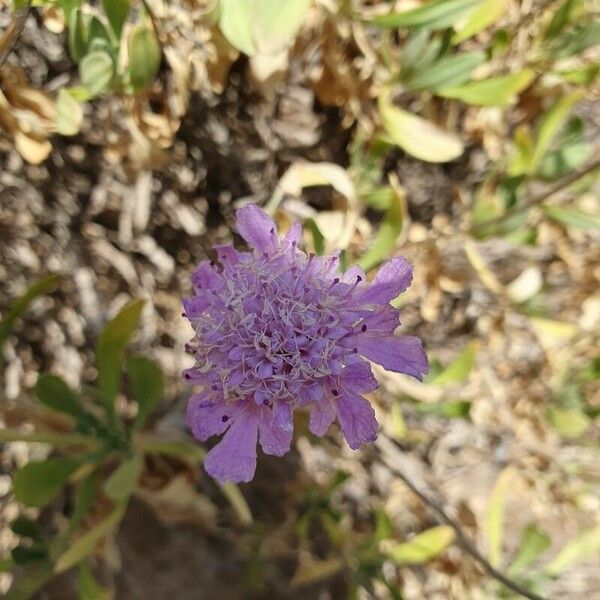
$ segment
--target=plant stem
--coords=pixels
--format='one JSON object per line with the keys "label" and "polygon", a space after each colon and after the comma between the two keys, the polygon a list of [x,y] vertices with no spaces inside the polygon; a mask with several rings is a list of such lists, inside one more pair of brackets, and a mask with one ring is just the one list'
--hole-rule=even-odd
{"label": "plant stem", "polygon": [[475,559],[489,576],[497,580],[510,590],[530,600],[546,600],[546,599],[526,589],[491,565],[488,560],[484,557],[463,531],[461,527],[450,517],[447,514],[440,505],[430,498],[423,492],[405,475],[399,469],[395,469],[395,473],[399,476],[415,495],[417,495],[426,506],[435,514],[439,521],[453,528],[456,534],[456,540],[465,551]]}

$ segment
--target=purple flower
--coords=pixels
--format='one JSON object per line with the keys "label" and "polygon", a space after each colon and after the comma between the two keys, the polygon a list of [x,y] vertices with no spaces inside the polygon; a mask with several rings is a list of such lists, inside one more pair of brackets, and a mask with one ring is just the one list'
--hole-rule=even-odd
{"label": "purple flower", "polygon": [[188,401],[187,421],[195,437],[203,441],[212,436],[224,434],[222,440],[207,453],[204,465],[209,474],[220,481],[250,481],[255,473],[258,441],[266,454],[281,456],[289,452],[293,431],[293,410],[304,407],[310,412],[309,430],[322,437],[336,418],[349,445],[354,449],[377,438],[377,423],[372,406],[362,395],[379,387],[366,358],[392,371],[404,373],[419,379],[428,371],[427,358],[417,337],[393,335],[399,323],[399,312],[389,302],[410,286],[413,270],[404,257],[395,258],[384,264],[369,285],[359,266],[340,274],[338,255],[322,257],[303,253],[298,247],[303,230],[296,222],[280,241],[274,221],[254,204],[237,210],[237,231],[254,251],[240,252],[230,245],[215,247],[221,266],[203,260],[192,277],[195,294],[183,301],[185,313],[196,331],[190,347],[195,355],[195,366],[184,373],[186,379],[203,388]]}

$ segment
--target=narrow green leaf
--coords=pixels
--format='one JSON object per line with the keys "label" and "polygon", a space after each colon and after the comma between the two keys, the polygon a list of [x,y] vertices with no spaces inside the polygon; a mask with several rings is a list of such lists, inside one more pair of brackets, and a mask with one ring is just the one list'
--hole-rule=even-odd
{"label": "narrow green leaf", "polygon": [[63,412],[71,416],[78,418],[85,414],[82,406],[76,394],[72,391],[64,380],[57,376],[50,374],[43,374],[38,377],[35,388],[36,395],[41,403],[56,411]]}
{"label": "narrow green leaf", "polygon": [[130,32],[128,38],[128,56],[129,60],[128,65],[130,80],[134,90],[139,91],[149,86],[153,81],[158,73],[161,62],[161,47],[153,28],[149,25],[145,24],[137,24]]}
{"label": "narrow green leaf", "polygon": [[561,572],[579,562],[592,558],[600,553],[600,527],[596,527],[582,533],[572,541],[566,544],[559,553],[544,569],[545,573],[553,577],[559,575]]}
{"label": "narrow green leaf", "polygon": [[113,596],[113,592],[99,584],[94,577],[89,567],[84,563],[80,565],[78,577],[79,593],[79,600],[112,600]]}
{"label": "narrow green leaf", "polygon": [[514,577],[520,574],[534,561],[543,553],[547,550],[550,545],[550,537],[541,531],[534,525],[527,525],[522,531],[518,552],[507,572],[510,577]]}
{"label": "narrow green leaf", "polygon": [[23,315],[32,301],[38,297],[51,292],[55,289],[60,279],[60,275],[51,275],[41,279],[35,283],[21,296],[12,302],[10,307],[0,322],[0,346],[2,345],[10,333],[15,322],[19,317]]}
{"label": "narrow green leaf", "polygon": [[546,215],[556,221],[564,225],[587,230],[600,230],[600,215],[587,213],[574,208],[551,205],[544,205],[543,210]]}
{"label": "narrow green leaf", "polygon": [[379,110],[383,125],[392,143],[396,144],[409,154],[415,157],[428,162],[446,162],[456,159],[462,154],[464,149],[463,144],[457,136],[442,130],[428,121],[394,106],[389,101],[389,93],[385,92],[380,95],[379,102]]}
{"label": "narrow green leaf", "polygon": [[113,59],[107,51],[97,50],[85,55],[79,64],[79,71],[82,85],[87,88],[93,98],[106,90],[113,77],[114,71]]}
{"label": "narrow green leaf", "polygon": [[432,414],[443,417],[450,418],[461,418],[465,419],[469,418],[472,404],[470,401],[462,400],[457,400],[455,401],[447,401],[436,403],[420,403],[415,405],[415,408],[420,412],[428,414]]}
{"label": "narrow green leaf", "polygon": [[562,98],[554,104],[554,105],[543,119],[539,128],[531,160],[530,173],[534,173],[537,169],[550,147],[553,140],[565,122],[572,108],[583,96],[583,92],[577,91]]}
{"label": "narrow green leaf", "polygon": [[457,358],[430,382],[438,385],[442,385],[453,382],[461,382],[467,379],[471,371],[475,361],[479,347],[479,344],[476,340],[467,345]]}
{"label": "narrow green leaf", "polygon": [[28,443],[37,443],[48,444],[57,448],[80,447],[90,449],[98,449],[101,443],[100,440],[90,436],[73,433],[43,432],[31,433],[8,429],[0,429],[0,442],[9,442],[20,441]]}
{"label": "narrow green leaf", "polygon": [[92,507],[99,493],[101,480],[98,469],[89,475],[78,484],[75,492],[74,503],[74,508],[69,520],[69,532],[72,532],[76,529]]}
{"label": "narrow green leaf", "polygon": [[10,523],[10,528],[14,533],[22,538],[29,538],[35,540],[41,540],[41,534],[38,526],[36,522],[23,516],[18,517]]}
{"label": "narrow green leaf", "polygon": [[190,441],[184,440],[172,440],[156,438],[142,434],[136,434],[133,439],[133,443],[134,447],[137,451],[152,454],[173,456],[193,463],[200,463],[204,458],[206,453],[201,447]]}
{"label": "narrow green leaf", "polygon": [[68,41],[69,51],[72,59],[77,63],[84,57],[88,50],[89,38],[89,23],[88,19],[83,13],[80,7],[78,6],[68,11],[69,19]]}
{"label": "narrow green leaf", "polygon": [[536,74],[530,69],[525,69],[516,73],[488,78],[483,80],[469,82],[463,85],[438,90],[438,94],[444,97],[458,99],[469,104],[485,106],[504,106],[514,102],[518,94],[528,86]]}
{"label": "narrow green leaf", "polygon": [[358,260],[358,264],[367,272],[379,264],[388,257],[393,250],[397,240],[402,231],[405,216],[403,200],[400,196],[400,191],[394,193],[389,206],[372,245],[366,253]]}
{"label": "narrow green leaf", "polygon": [[119,39],[125,22],[129,12],[129,0],[101,0],[107,17],[117,39]]}
{"label": "narrow green leaf", "polygon": [[487,521],[486,526],[489,539],[489,561],[494,567],[498,567],[501,561],[503,542],[503,535],[505,504],[510,491],[513,484],[516,473],[512,466],[507,466],[500,474],[494,486],[488,503],[487,512]]}
{"label": "narrow green leaf", "polygon": [[90,50],[92,49],[91,44],[98,40],[101,40],[105,42],[104,46],[111,55],[113,55],[113,51],[116,49],[118,40],[116,39],[113,31],[103,17],[101,18],[96,15],[92,15],[89,22],[89,36]]}
{"label": "narrow green leaf", "polygon": [[545,39],[551,39],[555,38],[562,33],[566,26],[572,19],[573,14],[577,8],[583,4],[583,0],[565,0],[558,8],[555,12],[544,34]]}
{"label": "narrow green leaf", "polygon": [[590,426],[592,421],[589,416],[580,410],[576,409],[572,409],[555,407],[549,407],[548,414],[549,421],[553,428],[562,436],[569,438],[577,438],[584,434]]}
{"label": "narrow green leaf", "polygon": [[421,564],[433,559],[443,552],[448,546],[452,544],[455,538],[455,532],[453,528],[449,526],[438,526],[427,530],[417,535],[408,542],[395,545],[388,552],[389,556],[395,563],[400,565],[409,564]]}
{"label": "narrow green leaf", "polygon": [[509,5],[509,0],[484,0],[483,3],[476,7],[468,16],[464,23],[460,25],[452,39],[453,44],[457,44],[479,33],[494,23],[502,17],[506,11]]}
{"label": "narrow green leaf", "polygon": [[238,518],[243,525],[248,526],[253,523],[253,516],[245,498],[237,485],[231,482],[226,482],[221,487],[222,490],[227,499],[234,510]]}
{"label": "narrow green leaf", "polygon": [[106,481],[104,485],[104,491],[108,497],[114,500],[123,500],[129,497],[136,489],[143,466],[143,458],[140,454],[135,454],[120,464]]}
{"label": "narrow green leaf", "polygon": [[134,430],[140,429],[145,423],[148,417],[162,398],[164,385],[162,372],[158,364],[151,360],[138,355],[134,355],[128,359],[126,369],[129,378],[132,394],[138,405],[138,413],[134,421],[133,426]]}
{"label": "narrow green leaf", "polygon": [[325,239],[317,224],[315,220],[311,218],[309,218],[304,221],[304,226],[311,232],[313,240],[313,246],[316,254],[320,256],[324,254],[325,250]]}
{"label": "narrow green leaf", "polygon": [[481,3],[482,0],[434,0],[425,3],[421,6],[415,9],[398,13],[393,13],[375,18],[371,20],[372,24],[382,27],[415,27],[417,26],[429,29],[442,29],[451,26],[459,20],[465,13]]}
{"label": "narrow green leaf", "polygon": [[34,563],[44,561],[48,556],[46,548],[39,543],[28,546],[16,546],[11,552],[12,559],[16,565],[26,565],[30,563]]}
{"label": "narrow green leaf", "polygon": [[54,569],[55,573],[61,573],[78,564],[88,556],[95,550],[97,544],[116,528],[120,522],[127,506],[127,502],[122,502],[117,504],[111,513],[104,519],[98,523],[91,529],[76,539],[70,546],[58,559],[55,564]]}
{"label": "narrow green leaf", "polygon": [[402,82],[407,89],[415,90],[424,89],[432,91],[447,87],[457,86],[467,81],[474,69],[486,60],[486,55],[481,51],[475,51],[460,53],[444,57],[435,62],[426,69],[417,71],[410,77]]}
{"label": "narrow green leaf", "polygon": [[[130,302],[122,308],[120,312],[106,325],[100,336],[97,348],[96,358],[99,371],[99,385],[101,390],[110,401],[114,400],[119,388],[125,348],[138,325],[144,304],[144,300],[138,299]],[[110,405],[108,410],[113,410]]]}
{"label": "narrow green leaf", "polygon": [[13,489],[15,497],[18,501],[28,506],[43,507],[54,499],[66,484],[69,478],[79,466],[81,462],[68,458],[50,458],[44,461],[30,462],[16,472],[13,477]]}

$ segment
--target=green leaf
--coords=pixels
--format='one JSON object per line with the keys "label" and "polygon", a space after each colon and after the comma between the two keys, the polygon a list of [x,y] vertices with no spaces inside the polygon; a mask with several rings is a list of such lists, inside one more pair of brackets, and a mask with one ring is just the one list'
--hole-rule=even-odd
{"label": "green leaf", "polygon": [[537,169],[550,147],[553,140],[565,122],[572,108],[583,96],[582,91],[577,91],[566,96],[557,101],[543,119],[539,128],[530,164],[529,173],[534,173]]}
{"label": "green leaf", "polygon": [[136,489],[143,466],[143,458],[140,454],[135,454],[122,462],[115,470],[107,480],[104,485],[104,491],[108,497],[114,500],[123,500],[129,497]]}
{"label": "green leaf", "polygon": [[155,362],[142,356],[134,355],[128,359],[126,369],[129,378],[132,394],[138,405],[138,413],[134,421],[133,426],[134,430],[140,429],[145,423],[148,417],[162,398],[164,385],[163,380],[163,376],[159,365]]}
{"label": "green leaf", "polygon": [[514,577],[520,574],[535,560],[543,553],[547,550],[550,545],[550,537],[541,531],[534,525],[528,525],[522,530],[518,553],[507,571],[508,577]]}
{"label": "green leaf", "polygon": [[68,33],[69,51],[72,59],[77,63],[84,57],[88,50],[89,36],[89,25],[87,17],[83,13],[80,7],[78,6],[69,12],[69,29]]}
{"label": "green leaf", "polygon": [[501,561],[503,541],[503,530],[505,506],[506,499],[510,493],[516,473],[512,466],[507,466],[500,474],[494,486],[488,503],[487,512],[487,520],[486,525],[489,541],[489,561],[494,567],[498,567]]}
{"label": "green leaf", "polygon": [[43,507],[54,499],[67,483],[69,478],[79,466],[81,462],[68,458],[50,458],[44,461],[30,462],[16,472],[13,477],[13,489],[15,497],[18,501],[28,506]]}
{"label": "green leaf", "polygon": [[80,7],[82,3],[82,0],[58,0],[58,4],[63,12],[64,19],[66,25],[69,30],[73,27],[73,21],[71,17],[74,15],[74,10]]}
{"label": "green leaf", "polygon": [[509,5],[509,0],[485,0],[469,14],[467,18],[458,28],[452,39],[452,43],[457,44],[479,33],[500,19],[506,11]]}
{"label": "green leaf", "polygon": [[110,24],[117,38],[120,38],[123,27],[129,12],[129,0],[102,0],[103,7]]}
{"label": "green leaf", "polygon": [[234,510],[239,520],[243,525],[248,526],[253,523],[253,516],[245,498],[237,485],[231,482],[226,482],[221,487],[223,493]]}
{"label": "green leaf", "polygon": [[29,433],[16,430],[6,429],[0,429],[0,442],[7,442],[20,441],[28,443],[40,443],[52,445],[57,448],[62,447],[79,447],[91,449],[98,449],[101,441],[91,436],[72,433],[48,432],[43,432]]}
{"label": "green leaf", "polygon": [[413,90],[425,89],[433,91],[446,87],[456,86],[461,84],[468,80],[473,70],[485,60],[486,56],[483,52],[478,51],[460,53],[450,56],[446,56],[435,62],[426,69],[422,70],[417,70],[414,75],[403,81],[404,86],[408,89]]}
{"label": "green leaf", "polygon": [[591,419],[583,412],[577,409],[570,409],[555,407],[549,407],[548,414],[549,421],[553,428],[562,436],[569,438],[577,438],[584,434],[591,425]]}
{"label": "green leaf", "polygon": [[273,53],[290,45],[305,19],[310,2],[306,0],[286,0],[285,10],[281,10],[281,0],[220,0],[219,26],[223,34],[232,45],[245,54],[253,56],[261,52]]}
{"label": "green leaf", "polygon": [[43,374],[38,377],[35,388],[36,394],[41,403],[56,411],[63,412],[69,415],[77,418],[85,414],[82,406],[76,394],[72,391],[64,380],[57,376],[50,374]]}
{"label": "green leaf", "polygon": [[313,240],[313,246],[316,254],[320,256],[324,254],[325,250],[325,239],[317,224],[315,220],[311,218],[309,218],[304,221],[304,227],[311,232]]}
{"label": "green leaf", "polygon": [[464,149],[462,141],[455,135],[442,130],[435,125],[418,116],[414,115],[394,106],[389,101],[389,93],[385,92],[380,95],[379,102],[379,110],[383,125],[391,141],[412,156],[428,162],[446,162],[456,159],[462,154]]}
{"label": "green leaf", "polygon": [[74,97],[71,93],[68,88],[61,88],[58,93],[56,104],[56,129],[59,134],[67,136],[75,135],[79,132],[83,119],[83,111],[80,103]]}
{"label": "green leaf", "polygon": [[118,526],[124,514],[127,504],[125,501],[117,504],[111,513],[104,519],[98,523],[84,534],[74,540],[67,550],[59,557],[55,564],[54,569],[55,573],[61,573],[78,564],[94,551],[97,544]]}
{"label": "green leaf", "polygon": [[107,51],[97,50],[86,54],[79,64],[79,71],[82,85],[87,88],[93,98],[106,90],[114,75],[114,68],[113,59]]}
{"label": "green leaf", "polygon": [[567,0],[561,4],[554,14],[544,34],[545,39],[551,39],[555,38],[562,33],[568,23],[571,22],[574,12],[583,4],[582,0]]}
{"label": "green leaf", "polygon": [[[96,358],[99,371],[99,385],[101,390],[112,403],[119,388],[125,348],[138,325],[140,317],[144,304],[144,300],[138,299],[127,303],[121,310],[105,327],[100,336],[97,348]],[[112,406],[107,407],[112,411]]]}
{"label": "green leaf", "polygon": [[415,408],[420,412],[448,418],[461,418],[465,419],[469,418],[472,404],[470,401],[462,400],[458,400],[454,401],[447,401],[436,403],[420,403],[415,405]]}
{"label": "green leaf", "polygon": [[588,86],[594,83],[600,73],[600,65],[596,64],[590,64],[592,65],[587,65],[580,68],[558,71],[556,74],[563,78],[566,81],[575,85],[584,86]]}
{"label": "green leaf", "polygon": [[551,205],[543,205],[543,210],[546,215],[556,221],[567,226],[588,230],[600,230],[600,215],[587,213],[574,208]]}
{"label": "green leaf", "polygon": [[100,585],[94,577],[89,567],[85,564],[81,564],[79,570],[78,582],[79,586],[79,600],[112,600],[113,596],[112,591]]}
{"label": "green leaf", "polygon": [[133,443],[134,447],[137,451],[160,455],[161,454],[172,456],[195,463],[201,462],[204,458],[206,453],[201,447],[190,441],[184,440],[172,440],[157,438],[143,434],[136,434],[133,439]]}
{"label": "green leaf", "polygon": [[35,540],[41,540],[41,534],[38,526],[36,522],[21,515],[10,523],[10,528],[14,533],[22,538],[29,538]]}
{"label": "green leaf", "polygon": [[465,13],[481,3],[482,0],[433,0],[415,9],[403,12],[396,13],[392,13],[371,19],[372,24],[383,27],[421,27],[429,29],[442,29],[451,26],[459,20]]}
{"label": "green leaf", "polygon": [[34,544],[30,546],[16,546],[11,552],[12,559],[16,565],[25,565],[29,563],[43,561],[48,557],[47,549],[42,544]]}
{"label": "green leaf", "polygon": [[430,382],[438,385],[442,385],[453,382],[461,382],[467,379],[471,371],[475,361],[479,347],[479,344],[476,340],[467,345],[457,358]]}
{"label": "green leaf", "polygon": [[561,572],[579,562],[586,560],[595,556],[600,552],[600,526],[584,532],[563,547],[559,553],[544,569],[545,573],[553,577],[559,575]]}
{"label": "green leaf", "polygon": [[600,24],[596,19],[589,22],[579,24],[555,39],[552,44],[549,52],[551,57],[555,59],[559,59],[580,54],[589,48],[596,46],[600,43]]}
{"label": "green leaf", "polygon": [[402,191],[398,190],[393,195],[388,209],[380,226],[374,241],[372,245],[369,249],[358,261],[359,266],[367,272],[378,265],[384,260],[390,256],[402,231],[405,217],[404,203],[405,199],[401,197]]}
{"label": "green leaf", "polygon": [[421,564],[433,559],[443,552],[448,546],[452,544],[455,538],[455,532],[453,528],[449,526],[438,526],[427,530],[417,535],[408,542],[395,545],[388,552],[391,559],[396,563],[400,565],[409,564]]}
{"label": "green leaf", "polygon": [[26,569],[26,575],[21,578],[14,583],[8,592],[2,596],[3,600],[30,600],[35,596],[37,591],[41,589],[52,577],[52,572],[49,562],[38,564],[34,567],[29,565]]}
{"label": "green leaf", "polygon": [[161,60],[161,47],[153,28],[149,25],[145,24],[137,24],[130,32],[128,38],[128,47],[129,61],[128,66],[131,84],[136,92],[149,86],[154,80],[159,71]]}
{"label": "green leaf", "polygon": [[469,104],[485,106],[504,106],[512,103],[516,100],[516,96],[530,84],[536,74],[530,69],[525,69],[516,73],[488,78],[483,80],[469,82],[463,85],[439,90],[438,94],[444,97],[458,99]]}
{"label": "green leaf", "polygon": [[114,51],[117,47],[118,41],[115,37],[114,33],[104,19],[92,14],[89,23],[89,49],[92,50],[92,44],[99,40],[104,41],[103,45],[112,57]]}
{"label": "green leaf", "polygon": [[25,313],[30,303],[38,297],[44,295],[53,291],[56,287],[60,278],[60,275],[50,275],[33,284],[22,296],[14,300],[6,313],[0,322],[0,347],[9,335],[16,320]]}
{"label": "green leaf", "polygon": [[69,520],[69,531],[72,532],[78,527],[82,520],[87,514],[97,498],[100,487],[100,476],[97,470],[89,475],[82,481],[78,485],[75,492],[74,503],[74,508]]}

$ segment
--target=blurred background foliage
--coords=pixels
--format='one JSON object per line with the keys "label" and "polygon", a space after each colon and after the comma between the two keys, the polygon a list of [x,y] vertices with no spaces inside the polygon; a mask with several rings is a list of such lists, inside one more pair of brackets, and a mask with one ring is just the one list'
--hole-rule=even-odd
{"label": "blurred background foliage", "polygon": [[[396,0],[101,0],[13,1],[0,12],[0,215],[1,363],[0,589],[9,599],[208,598],[336,598],[465,599],[518,597],[491,576],[459,542],[465,534],[493,566],[542,598],[591,599],[600,587],[600,353],[600,246],[599,129],[600,22],[597,3],[581,0]],[[192,333],[179,314],[192,266],[228,237],[234,205],[251,199],[265,205],[284,228],[295,218],[304,221],[306,247],[319,254],[341,248],[345,266],[358,262],[367,272],[394,254],[406,254],[415,265],[415,285],[394,302],[404,310],[403,327],[423,337],[433,368],[423,385],[380,371],[382,386],[371,398],[383,426],[376,445],[351,454],[334,431],[321,442],[298,420],[295,450],[285,459],[262,458],[253,484],[218,486],[200,470],[205,449],[189,439],[183,420],[186,394],[179,372],[190,363],[183,346]],[[406,476],[450,513],[459,533],[410,489]]]}

